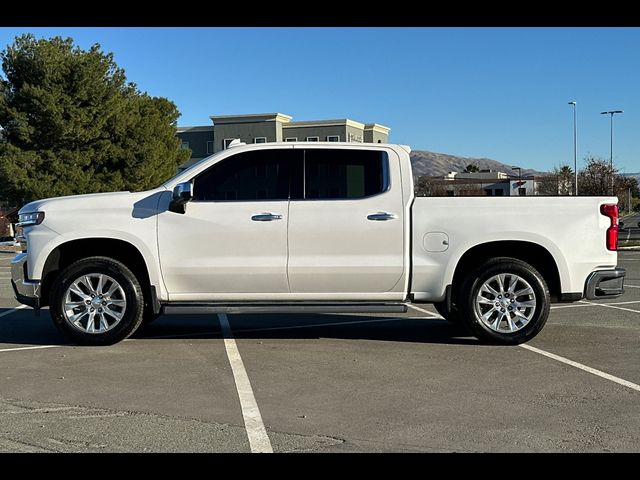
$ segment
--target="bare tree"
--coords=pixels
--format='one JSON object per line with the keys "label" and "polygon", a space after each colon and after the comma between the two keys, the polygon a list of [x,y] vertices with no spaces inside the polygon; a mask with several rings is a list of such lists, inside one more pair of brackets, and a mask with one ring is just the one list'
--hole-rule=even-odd
{"label": "bare tree", "polygon": [[447,182],[440,177],[432,177],[424,175],[419,177],[415,180],[414,191],[416,196],[421,197],[447,196]]}
{"label": "bare tree", "polygon": [[574,195],[574,173],[570,166],[562,165],[559,167],[554,167],[552,171],[547,175],[540,177],[537,182],[537,190],[539,195],[551,195],[555,196],[562,195]]}
{"label": "bare tree", "polygon": [[614,177],[614,191],[615,189],[615,178],[619,177],[618,171],[615,167],[611,168],[609,161],[598,157],[587,157],[585,160],[586,164],[584,168],[579,172],[578,179],[581,195],[611,195],[611,184],[612,174]]}

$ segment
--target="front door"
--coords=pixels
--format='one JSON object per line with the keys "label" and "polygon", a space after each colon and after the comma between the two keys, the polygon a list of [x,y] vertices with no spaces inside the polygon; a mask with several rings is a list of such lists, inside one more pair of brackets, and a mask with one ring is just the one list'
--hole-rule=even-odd
{"label": "front door", "polygon": [[161,270],[171,301],[242,300],[255,300],[272,299],[280,294],[285,295],[289,292],[287,277],[287,231],[290,175],[290,167],[295,155],[302,156],[290,146],[237,153],[214,164],[194,178],[194,199],[187,204],[185,215],[168,211],[159,214],[158,236]]}
{"label": "front door", "polygon": [[291,291],[299,299],[365,300],[403,298],[404,248],[404,217],[399,165],[397,155],[391,150],[347,147],[341,148],[309,148],[305,150],[303,173],[303,193],[297,196],[292,194],[289,212],[289,279]]}

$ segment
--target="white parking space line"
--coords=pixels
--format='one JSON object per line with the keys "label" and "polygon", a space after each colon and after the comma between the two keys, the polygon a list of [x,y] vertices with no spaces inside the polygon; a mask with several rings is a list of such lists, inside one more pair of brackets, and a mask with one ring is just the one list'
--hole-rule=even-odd
{"label": "white parking space line", "polygon": [[427,314],[431,316],[431,318],[443,318],[443,317],[437,314],[433,313],[421,308],[411,304],[406,304],[406,306],[413,309]]}
{"label": "white parking space line", "polygon": [[608,308],[616,309],[633,313],[640,314],[640,310],[635,310],[631,309],[603,303],[595,303],[584,301],[579,301],[582,303],[597,306]]}
{"label": "white parking space line", "polygon": [[3,349],[0,349],[0,353],[5,352],[9,352],[25,350],[47,349],[67,346],[69,345],[41,345],[39,346],[19,347]]}
{"label": "white parking space line", "polygon": [[579,369],[629,388],[640,392],[640,385],[631,382],[579,363],[566,358],[525,344],[518,345],[525,349],[539,354]]}
{"label": "white parking space line", "polygon": [[556,306],[551,306],[550,309],[552,310],[557,309],[576,308],[587,307],[594,306],[594,304],[572,304],[568,305]]}
{"label": "white parking space line", "polygon": [[231,330],[226,313],[221,313],[218,317],[222,331],[227,354],[232,370],[241,406],[243,417],[251,451],[253,453],[274,453],[262,419],[248,376]]}
{"label": "white parking space line", "polygon": [[27,308],[27,305],[21,305],[19,306],[14,308],[8,311],[0,313],[0,318],[11,314],[19,310]]}
{"label": "white parking space line", "polygon": [[631,285],[625,284],[624,287],[627,288],[625,287],[636,288],[640,288],[640,286],[635,285]]}
{"label": "white parking space line", "polygon": [[584,303],[566,305],[558,306],[553,306],[549,308],[554,309],[577,308],[586,307],[600,306],[605,305],[612,306],[621,305],[636,304],[640,303],[640,301],[626,301],[624,302],[612,302],[604,304],[588,302],[582,302]]}

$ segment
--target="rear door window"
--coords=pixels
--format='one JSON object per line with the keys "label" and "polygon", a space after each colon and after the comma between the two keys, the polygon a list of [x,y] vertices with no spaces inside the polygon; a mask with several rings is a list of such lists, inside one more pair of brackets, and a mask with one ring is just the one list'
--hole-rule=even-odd
{"label": "rear door window", "polygon": [[304,159],[304,198],[333,200],[338,199],[356,199],[370,197],[384,192],[388,187],[388,157],[384,151],[348,149],[306,149]]}

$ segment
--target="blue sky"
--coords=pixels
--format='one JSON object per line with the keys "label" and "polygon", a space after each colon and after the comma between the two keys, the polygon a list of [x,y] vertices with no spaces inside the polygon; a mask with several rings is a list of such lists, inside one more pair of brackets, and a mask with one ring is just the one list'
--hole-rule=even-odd
{"label": "blue sky", "polygon": [[377,122],[391,127],[390,141],[422,149],[464,156],[485,157],[544,171],[562,163],[573,164],[573,115],[568,100],[578,101],[578,159],[580,167],[586,154],[609,158],[609,116],[599,115],[600,111],[622,109],[625,113],[615,117],[614,162],[624,172],[640,172],[640,28],[164,28],[121,28],[0,28],[0,49],[4,49],[20,33],[33,32],[37,37],[70,36],[84,49],[97,42],[106,51],[113,52],[117,63],[126,70],[128,79],[150,94],[173,99],[182,114],[178,125],[206,125],[211,114],[282,112],[301,120],[348,117],[363,122]]}

